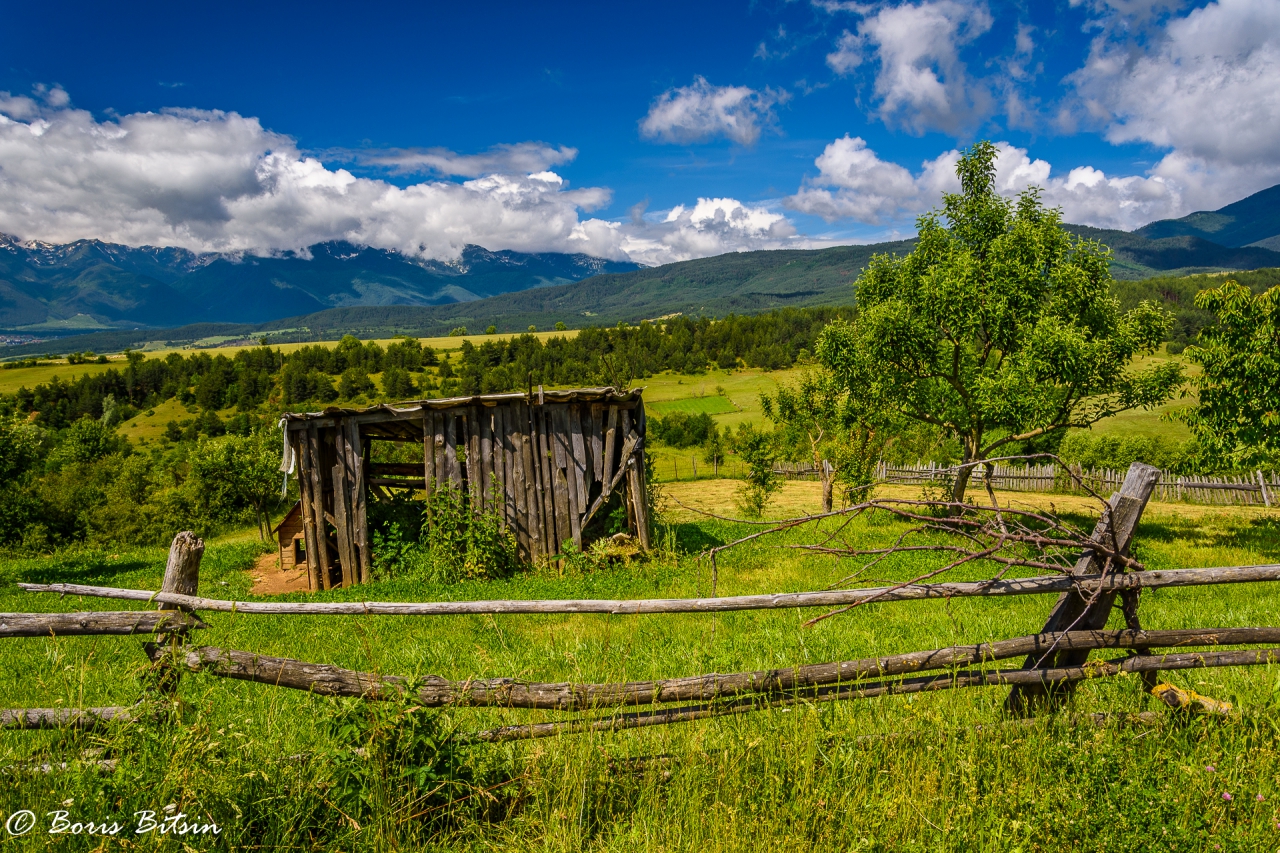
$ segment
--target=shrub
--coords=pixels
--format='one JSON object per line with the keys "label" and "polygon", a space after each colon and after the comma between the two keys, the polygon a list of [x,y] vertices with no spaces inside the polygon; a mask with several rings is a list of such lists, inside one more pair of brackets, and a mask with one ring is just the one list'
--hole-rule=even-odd
{"label": "shrub", "polygon": [[[424,504],[403,499],[387,502],[380,518],[370,520],[374,530],[373,575],[379,581],[401,576],[441,583],[450,583],[471,579],[496,579],[510,576],[521,568],[515,538],[494,511],[473,512],[466,495],[453,489],[437,489]],[[408,507],[417,507],[416,513]]]}
{"label": "shrub", "polygon": [[693,414],[677,410],[670,413],[661,418],[652,418],[648,432],[657,440],[672,447],[683,448],[704,445],[717,427],[710,415],[705,413]]}
{"label": "shrub", "polygon": [[749,518],[761,518],[772,496],[782,485],[773,469],[778,455],[773,434],[757,429],[748,423],[743,423],[733,441],[733,448],[747,467],[747,473],[743,483],[736,492],[735,499],[739,510]]}

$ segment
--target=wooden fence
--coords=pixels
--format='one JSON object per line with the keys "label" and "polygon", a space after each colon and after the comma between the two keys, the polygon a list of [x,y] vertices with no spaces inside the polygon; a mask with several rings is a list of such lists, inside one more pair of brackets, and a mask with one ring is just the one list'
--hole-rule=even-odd
{"label": "wooden fence", "polygon": [[[1013,714],[1026,714],[1058,704],[1083,680],[1136,673],[1156,698],[1179,708],[1189,700],[1187,692],[1154,682],[1158,671],[1280,663],[1280,627],[1236,627],[1149,631],[1140,626],[1138,589],[1280,580],[1280,565],[1127,572],[1124,564],[1102,555],[1127,553],[1142,514],[1160,479],[1159,470],[1136,463],[1128,472],[1072,570],[1042,577],[955,583],[904,583],[881,588],[689,599],[414,602],[238,602],[201,598],[195,594],[202,543],[187,532],[174,539],[161,591],[56,584],[18,584],[27,592],[157,602],[162,611],[0,614],[0,638],[93,634],[149,636],[144,650],[154,667],[145,697],[173,695],[181,672],[188,671],[335,696],[388,699],[411,689],[406,679],[242,651],[189,644],[192,633],[205,627],[194,611],[375,618],[381,615],[444,616],[467,614],[667,614],[837,606],[952,597],[1057,594],[1057,601],[1040,633],[993,642],[764,671],[706,674],[644,682],[585,684],[525,682],[507,678],[451,680],[433,675],[415,682],[413,700],[426,707],[461,706],[605,713],[490,729],[469,736],[478,741],[496,741],[677,723],[781,705],[996,685],[1011,687],[1005,707]],[[97,727],[146,719],[146,702],[130,707],[0,710],[0,728]],[[1118,597],[1125,601],[1126,630],[1105,629]],[[1092,650],[1132,650],[1138,654],[1089,663]],[[991,663],[1025,656],[1021,667],[989,669]],[[1266,645],[1266,649],[1190,650],[1194,647]]]}
{"label": "wooden fence", "polygon": [[[1195,503],[1274,506],[1280,493],[1280,474],[1273,472],[1268,476],[1259,470],[1252,474],[1180,476],[1162,470],[1152,493],[1152,499],[1169,502],[1184,501]],[[1083,469],[1076,465],[1068,469],[1055,464],[1017,466],[994,463],[991,484],[994,489],[1013,491],[1084,493],[1081,482],[1090,490],[1103,495],[1121,486],[1126,473],[1115,469]],[[876,478],[888,483],[947,483],[954,476],[955,468],[931,463],[898,466],[882,462],[877,466]],[[981,487],[985,476],[984,468],[977,467],[970,482],[972,487]]]}

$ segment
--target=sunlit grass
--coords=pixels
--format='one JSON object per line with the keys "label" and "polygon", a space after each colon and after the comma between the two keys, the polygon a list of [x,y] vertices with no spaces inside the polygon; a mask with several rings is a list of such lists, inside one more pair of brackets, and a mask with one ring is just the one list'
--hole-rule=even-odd
{"label": "sunlit grass", "polygon": [[[474,760],[508,766],[517,805],[488,823],[464,822],[436,840],[443,849],[633,850],[862,849],[1022,850],[1240,849],[1273,849],[1280,768],[1275,746],[1278,671],[1263,668],[1172,672],[1167,680],[1237,704],[1239,721],[1194,721],[1131,729],[1071,725],[1070,714],[1155,710],[1135,678],[1084,684],[1068,713],[1026,725],[1004,725],[998,688],[774,710],[678,726],[478,748]],[[1041,596],[869,605],[806,629],[807,611],[655,616],[273,617],[212,613],[194,641],[384,673],[557,681],[616,681],[789,666],[995,639],[1038,631],[1053,599]],[[20,776],[0,793],[0,808],[48,810],[70,797],[86,808],[121,810],[170,802],[198,803],[227,825],[226,843],[342,849],[416,848],[411,822],[360,828],[325,818],[325,766],[287,761],[287,756],[344,748],[326,723],[336,702],[263,685],[187,674],[180,689],[188,708],[182,728],[158,726],[104,740],[75,734],[0,734],[0,765],[35,757],[76,758],[85,747],[107,745],[125,766],[113,776],[86,771]],[[675,549],[650,561],[578,574],[541,570],[508,580],[439,586],[401,581],[318,595],[318,599],[432,600],[437,599],[691,596],[710,594],[710,566],[695,553],[746,532],[742,525],[699,518],[671,504],[665,541]],[[137,697],[146,663],[136,638],[108,637],[0,641],[0,693],[6,706],[69,706],[127,703]],[[1154,569],[1280,561],[1280,523],[1262,510],[1151,505],[1133,552]],[[45,558],[0,560],[0,610],[114,609],[139,605],[18,593],[14,580],[64,580],[156,589],[163,571],[163,548],[122,552],[78,551]],[[822,588],[850,572],[850,564],[775,547],[811,539],[814,533],[792,533],[720,555],[717,591],[720,595]],[[1145,626],[1159,628],[1280,624],[1280,595],[1266,584],[1146,592],[1140,609]],[[199,593],[229,599],[248,595],[248,568],[261,549],[247,533],[208,544]],[[477,709],[447,712],[461,731],[562,717],[548,712]],[[671,497],[731,514],[732,481],[665,485]],[[857,546],[884,544],[902,531],[898,522],[874,516],[851,524],[846,537]],[[788,515],[816,505],[816,483],[789,482],[772,512]],[[1083,526],[1091,524],[1089,503],[1064,496],[1005,494],[1004,498],[1057,503]],[[933,564],[917,555],[876,569],[878,577],[903,580]],[[653,769],[633,773],[615,762],[631,756],[668,756]]]}

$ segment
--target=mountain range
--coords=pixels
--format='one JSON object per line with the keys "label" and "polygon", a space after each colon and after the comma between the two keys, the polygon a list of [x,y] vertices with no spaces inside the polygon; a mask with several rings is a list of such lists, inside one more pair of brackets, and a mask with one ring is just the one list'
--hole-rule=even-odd
{"label": "mountain range", "polygon": [[469,244],[455,263],[423,260],[391,251],[334,242],[316,244],[303,253],[289,252],[270,257],[195,253],[178,248],[130,247],[88,239],[59,245],[0,236],[0,328],[38,332],[117,327],[164,327],[199,322],[256,323],[338,307],[395,305],[422,306],[471,301],[529,288],[573,282],[596,274],[637,270],[638,264],[608,261],[582,254],[495,252]]}
{"label": "mountain range", "polygon": [[[849,303],[850,286],[875,252],[910,252],[914,240],[823,249],[742,252],[648,268],[576,254],[495,252],[469,245],[456,263],[424,261],[389,251],[338,243],[321,243],[304,252],[269,257],[200,255],[181,249],[121,246],[91,240],[56,246],[0,236],[0,328],[44,335],[80,331],[75,338],[4,348],[5,357],[83,349],[111,351],[152,341],[183,343],[218,337],[267,335],[273,341],[328,339],[347,331],[364,337],[398,335],[440,336],[462,325],[475,332],[494,324],[501,332],[550,327],[557,322],[576,327],[688,314],[756,313],[777,308]],[[1278,185],[1220,209],[1152,223],[1134,232],[1067,226],[1077,234],[1099,240],[1113,249],[1112,274],[1118,279],[1136,280],[1207,272],[1280,267],[1280,189]]]}

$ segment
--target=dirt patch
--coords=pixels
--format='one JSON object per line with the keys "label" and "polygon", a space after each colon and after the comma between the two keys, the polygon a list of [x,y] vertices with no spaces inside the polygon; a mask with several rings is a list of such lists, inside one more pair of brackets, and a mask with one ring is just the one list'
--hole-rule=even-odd
{"label": "dirt patch", "polygon": [[253,582],[252,595],[275,595],[300,591],[308,591],[309,585],[306,569],[285,572],[280,570],[278,554],[271,553],[260,556],[252,569],[248,570]]}

